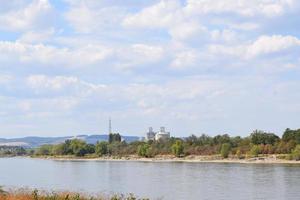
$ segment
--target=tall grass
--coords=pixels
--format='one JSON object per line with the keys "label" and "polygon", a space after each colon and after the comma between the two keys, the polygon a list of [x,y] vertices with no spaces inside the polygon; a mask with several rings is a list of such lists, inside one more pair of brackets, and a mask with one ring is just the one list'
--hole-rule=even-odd
{"label": "tall grass", "polygon": [[22,189],[18,190],[4,191],[2,187],[0,185],[0,200],[148,200],[150,199],[142,198],[138,198],[134,195],[133,194],[123,195],[124,194],[118,195],[112,195],[108,196],[104,195],[92,196],[76,193],[68,192],[41,192],[37,190],[32,190],[34,191]]}

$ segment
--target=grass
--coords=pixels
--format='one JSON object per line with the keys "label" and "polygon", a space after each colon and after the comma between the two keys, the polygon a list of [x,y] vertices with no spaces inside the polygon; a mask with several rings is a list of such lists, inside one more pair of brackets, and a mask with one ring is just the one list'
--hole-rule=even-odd
{"label": "grass", "polygon": [[93,196],[76,193],[68,192],[41,192],[37,190],[31,190],[23,189],[7,191],[4,191],[2,187],[0,185],[0,200],[148,200],[150,199],[142,198],[138,198],[134,195],[133,194],[123,195],[124,194],[118,195],[112,195],[108,196],[104,195]]}

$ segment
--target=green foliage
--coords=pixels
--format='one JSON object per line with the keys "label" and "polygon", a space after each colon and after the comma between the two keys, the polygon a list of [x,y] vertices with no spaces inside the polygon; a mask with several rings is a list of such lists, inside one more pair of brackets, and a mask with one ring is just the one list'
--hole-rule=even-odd
{"label": "green foliage", "polygon": [[183,144],[181,140],[176,140],[176,141],[172,146],[172,151],[175,156],[178,157],[182,156],[184,152],[184,148]]}
{"label": "green foliage", "polygon": [[102,142],[97,142],[95,149],[95,151],[98,156],[102,156],[107,154],[108,152],[108,143],[104,141],[100,141]]}
{"label": "green foliage", "polygon": [[290,130],[292,129],[287,128],[283,134],[282,139],[283,141],[287,142],[291,141],[295,141],[297,143],[295,144],[300,144],[300,129],[294,130]]}
{"label": "green foliage", "polygon": [[253,145],[250,151],[250,154],[255,157],[257,157],[261,152],[261,147],[257,145]]}
{"label": "green foliage", "polygon": [[231,147],[229,143],[224,143],[223,145],[222,143],[221,152],[221,156],[224,158],[228,158],[230,151]]}
{"label": "green foliage", "polygon": [[236,156],[238,159],[242,159],[243,158],[241,150],[238,148],[236,151]]}
{"label": "green foliage", "polygon": [[27,152],[23,147],[15,146],[0,146],[0,156],[19,156],[26,155],[27,153]]}
{"label": "green foliage", "polygon": [[[109,134],[109,142],[98,142],[96,145],[88,144],[84,141],[76,139],[72,140],[66,140],[64,143],[55,145],[44,145],[34,150],[34,155],[67,155],[84,156],[88,153],[90,157],[107,155],[117,157],[126,156],[136,154],[143,157],[152,157],[159,154],[164,155],[173,154],[178,157],[186,155],[213,155],[221,153],[222,157],[226,158],[231,153],[240,159],[245,157],[241,155],[250,154],[257,157],[260,154],[288,154],[292,157],[292,152],[294,152],[300,139],[300,129],[294,130],[286,129],[281,140],[276,134],[260,131],[254,131],[249,137],[231,137],[227,134],[219,135],[213,137],[203,134],[199,136],[192,135],[184,139],[172,137],[170,139],[162,141],[151,141],[145,142],[137,141],[129,143],[121,142],[121,138],[120,134]],[[25,150],[13,148],[3,147],[0,146],[0,155],[16,155],[26,153],[28,155],[32,155],[32,150]]]}
{"label": "green foliage", "polygon": [[150,149],[150,145],[148,144],[141,144],[143,145],[139,145],[138,148],[137,152],[139,156],[146,157],[151,157]]}
{"label": "green foliage", "polygon": [[213,144],[216,144],[214,145],[219,144],[230,143],[230,138],[228,134],[223,134],[225,135],[218,135],[213,138]]}
{"label": "green foliage", "polygon": [[256,130],[251,134],[250,138],[251,136],[251,142],[256,145],[262,144],[266,145],[267,144],[275,145],[274,144],[279,141],[280,138],[276,135],[272,133],[267,133],[263,131],[260,131]]}
{"label": "green foliage", "polygon": [[89,154],[94,154],[95,152],[95,145],[93,144],[86,144],[86,148],[85,146],[86,150],[86,153]]}
{"label": "green foliage", "polygon": [[65,152],[67,152],[65,143],[61,143],[63,144],[58,144],[53,146],[52,149],[52,154],[55,155],[63,155],[67,153]]}
{"label": "green foliage", "polygon": [[40,147],[36,149],[35,154],[38,155],[52,155],[52,151],[53,145],[44,145],[40,146]]}
{"label": "green foliage", "polygon": [[77,139],[73,139],[70,144],[70,148],[72,151],[74,155],[79,156],[83,156],[88,153],[87,149],[87,145],[85,141]]}
{"label": "green foliage", "polygon": [[292,158],[295,160],[300,160],[300,145],[295,146],[297,147],[292,151]]}
{"label": "green foliage", "polygon": [[117,142],[121,142],[121,135],[118,133],[110,133],[109,136],[109,143]]}

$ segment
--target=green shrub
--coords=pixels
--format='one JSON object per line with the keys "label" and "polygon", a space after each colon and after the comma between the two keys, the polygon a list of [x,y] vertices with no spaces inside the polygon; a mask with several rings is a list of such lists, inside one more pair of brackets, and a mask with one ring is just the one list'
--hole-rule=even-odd
{"label": "green shrub", "polygon": [[292,158],[295,160],[300,160],[300,145],[295,146],[297,147],[292,151]]}
{"label": "green shrub", "polygon": [[243,157],[240,149],[237,149],[236,154],[235,154],[238,159],[242,159]]}
{"label": "green shrub", "polygon": [[137,152],[139,156],[146,157],[150,157],[150,145],[148,144],[141,144],[143,145],[139,145],[138,148]]}
{"label": "green shrub", "polygon": [[231,147],[229,143],[224,143],[223,145],[222,143],[221,150],[221,156],[224,158],[228,158],[230,151]]}
{"label": "green shrub", "polygon": [[108,142],[103,141],[101,142],[97,142],[95,149],[95,151],[98,156],[102,156],[107,154],[108,152]]}
{"label": "green shrub", "polygon": [[255,157],[257,157],[261,152],[261,147],[257,145],[253,145],[250,151],[250,154]]}
{"label": "green shrub", "polygon": [[172,146],[172,148],[171,146],[173,154],[177,157],[180,157],[184,152],[184,148],[183,144],[181,140],[177,140]]}

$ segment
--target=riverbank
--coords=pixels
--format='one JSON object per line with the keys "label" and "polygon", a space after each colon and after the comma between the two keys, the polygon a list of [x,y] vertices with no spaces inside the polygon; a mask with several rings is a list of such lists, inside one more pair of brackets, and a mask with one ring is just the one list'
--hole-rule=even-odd
{"label": "riverbank", "polygon": [[0,199],[3,200],[38,200],[36,199],[43,200],[47,200],[51,199],[56,200],[92,200],[90,199],[97,200],[150,200],[147,198],[139,198],[132,194],[122,195],[124,194],[117,194],[107,195],[103,194],[93,195],[84,194],[72,192],[59,192],[51,191],[53,192],[24,189],[11,189],[7,191],[0,187]]}
{"label": "riverbank", "polygon": [[159,155],[152,158],[147,158],[141,157],[134,155],[129,156],[115,157],[110,156],[100,157],[84,157],[64,156],[60,156],[34,157],[32,158],[44,159],[48,159],[60,161],[124,161],[147,162],[178,162],[201,163],[230,163],[253,164],[299,164],[300,166],[300,161],[282,159],[277,155],[266,155],[268,156],[263,155],[258,157],[239,159],[235,157],[230,157],[225,159],[221,158],[222,157],[218,155],[202,156],[196,155],[192,155],[184,157],[179,158],[172,155]]}

